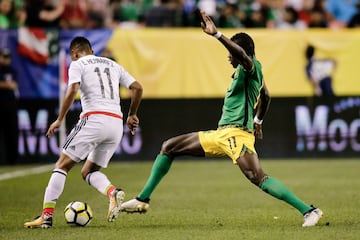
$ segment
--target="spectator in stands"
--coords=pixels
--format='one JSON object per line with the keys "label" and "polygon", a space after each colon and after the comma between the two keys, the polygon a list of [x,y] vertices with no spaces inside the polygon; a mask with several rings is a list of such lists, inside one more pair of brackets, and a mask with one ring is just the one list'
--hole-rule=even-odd
{"label": "spectator in stands", "polygon": [[358,0],[327,0],[326,3],[326,10],[328,13],[330,17],[329,27],[334,28],[343,28],[347,26],[353,16],[356,14],[357,10],[356,4],[358,3]]}
{"label": "spectator in stands", "polygon": [[357,8],[357,12],[350,20],[347,26],[349,28],[351,28],[360,27],[360,1],[356,4]]}
{"label": "spectator in stands", "polygon": [[311,11],[310,12],[310,19],[308,23],[308,27],[311,28],[324,28],[328,27],[328,13],[326,12],[325,5],[325,0],[315,0],[314,5]]}
{"label": "spectator in stands", "polygon": [[54,6],[51,0],[27,0],[26,5],[26,20],[25,24],[29,27],[42,27],[46,28],[51,27],[59,27],[60,17],[64,11],[66,2],[72,0],[60,0],[58,4]]}
{"label": "spectator in stands", "polygon": [[300,20],[299,19],[298,12],[292,7],[285,7],[282,17],[282,21],[279,21],[276,26],[276,28],[281,29],[305,29],[306,27],[305,23]]}
{"label": "spectator in stands", "polygon": [[17,109],[18,87],[16,79],[16,74],[15,70],[11,66],[11,58],[10,49],[4,48],[0,50],[0,116],[1,114],[0,122],[0,159],[4,157],[5,161],[1,161],[11,165],[16,163],[18,156],[18,124]]}
{"label": "spectator in stands", "polygon": [[105,27],[105,24],[106,14],[110,5],[108,0],[87,0],[88,2],[88,16],[89,18],[88,27],[93,29],[97,28],[101,28]]}
{"label": "spectator in stands", "polygon": [[305,23],[306,26],[308,26],[310,21],[311,16],[311,12],[314,6],[314,0],[303,0],[302,3],[301,7],[297,9],[298,15],[300,20]]}
{"label": "spectator in stands", "polygon": [[274,28],[274,24],[275,16],[273,11],[266,1],[264,0],[259,0],[255,1],[251,4],[247,19],[246,19],[245,23],[245,27],[250,28]]}
{"label": "spectator in stands", "polygon": [[141,11],[141,5],[137,2],[134,0],[110,0],[109,12],[108,12],[106,21],[105,23],[107,27],[112,27],[120,25],[123,27],[135,27],[139,24],[142,12]]}
{"label": "spectator in stands", "polygon": [[15,0],[14,3],[14,17],[12,22],[11,27],[15,28],[20,27],[25,25],[26,19],[26,13],[25,4],[25,0]]}
{"label": "spectator in stands", "polygon": [[10,0],[0,0],[0,29],[6,29],[10,28],[11,16],[13,8],[12,1]]}
{"label": "spectator in stands", "polygon": [[315,96],[334,96],[334,93],[332,85],[332,74],[336,66],[336,62],[332,59],[319,59],[315,58],[315,47],[311,45],[308,45],[305,52],[305,56],[307,61],[306,68],[306,73],[307,77],[311,84],[313,88]]}
{"label": "spectator in stands", "polygon": [[198,27],[199,25],[200,20],[198,12],[197,0],[183,0],[183,6],[184,22],[184,26],[189,27]]}
{"label": "spectator in stands", "polygon": [[161,0],[159,5],[156,5],[149,9],[145,14],[145,25],[149,27],[180,27],[183,25],[182,22],[182,5],[180,1],[174,0]]}
{"label": "spectator in stands", "polygon": [[87,6],[87,0],[74,0],[70,1],[67,1],[64,6],[64,10],[60,18],[60,26],[64,29],[72,29],[87,28],[88,21]]}
{"label": "spectator in stands", "polygon": [[[285,0],[285,5],[293,8],[297,11],[301,10],[304,6],[304,2],[307,2],[305,1],[310,2],[306,0]],[[312,1],[314,0],[309,0]]]}
{"label": "spectator in stands", "polygon": [[269,0],[265,1],[267,4],[272,10],[274,17],[274,27],[278,27],[276,26],[283,22],[283,17],[286,5],[285,4],[285,0],[272,0],[270,1]]}
{"label": "spectator in stands", "polygon": [[220,15],[218,21],[218,26],[221,28],[237,28],[244,27],[243,21],[245,21],[246,17],[246,13],[240,9],[236,3],[230,2],[226,2],[224,6],[221,10]]}

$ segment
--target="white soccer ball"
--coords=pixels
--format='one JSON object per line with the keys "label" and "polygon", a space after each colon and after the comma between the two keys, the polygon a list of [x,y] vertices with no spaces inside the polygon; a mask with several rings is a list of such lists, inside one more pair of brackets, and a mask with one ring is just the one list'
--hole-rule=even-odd
{"label": "white soccer ball", "polygon": [[91,221],[93,217],[93,212],[91,208],[87,203],[79,201],[72,201],[65,207],[64,212],[65,219],[68,224],[74,226],[87,226]]}

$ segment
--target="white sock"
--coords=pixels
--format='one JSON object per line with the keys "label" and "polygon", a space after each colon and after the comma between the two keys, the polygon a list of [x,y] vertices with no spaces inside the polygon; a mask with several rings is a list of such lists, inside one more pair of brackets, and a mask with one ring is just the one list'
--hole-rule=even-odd
{"label": "white sock", "polygon": [[50,178],[47,186],[45,191],[44,200],[44,207],[55,207],[55,205],[58,199],[62,193],[63,191],[67,175],[67,172],[64,171],[60,169],[54,169]]}
{"label": "white sock", "polygon": [[99,171],[88,173],[85,179],[88,184],[92,186],[98,190],[102,194],[107,196],[107,189],[111,184],[111,183],[107,177],[106,175]]}

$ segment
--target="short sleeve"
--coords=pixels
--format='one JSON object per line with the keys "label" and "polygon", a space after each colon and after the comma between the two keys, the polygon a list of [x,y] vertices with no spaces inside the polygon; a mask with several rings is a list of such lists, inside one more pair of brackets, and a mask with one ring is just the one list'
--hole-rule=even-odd
{"label": "short sleeve", "polygon": [[72,85],[70,84],[81,82],[81,73],[82,69],[80,64],[77,62],[72,62],[70,65],[68,72],[69,79],[68,80],[68,85]]}

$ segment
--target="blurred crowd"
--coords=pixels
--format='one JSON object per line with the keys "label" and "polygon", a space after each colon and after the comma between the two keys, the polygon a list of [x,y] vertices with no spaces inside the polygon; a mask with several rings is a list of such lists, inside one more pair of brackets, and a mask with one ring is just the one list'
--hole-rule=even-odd
{"label": "blurred crowd", "polygon": [[127,27],[125,28],[144,27],[194,27],[199,25],[198,9],[206,11],[213,19],[220,28],[267,28],[290,29],[321,28],[350,28],[360,26],[360,0],[227,0],[0,0],[0,29],[10,29],[22,26],[35,27],[52,27],[66,29],[85,29]]}

